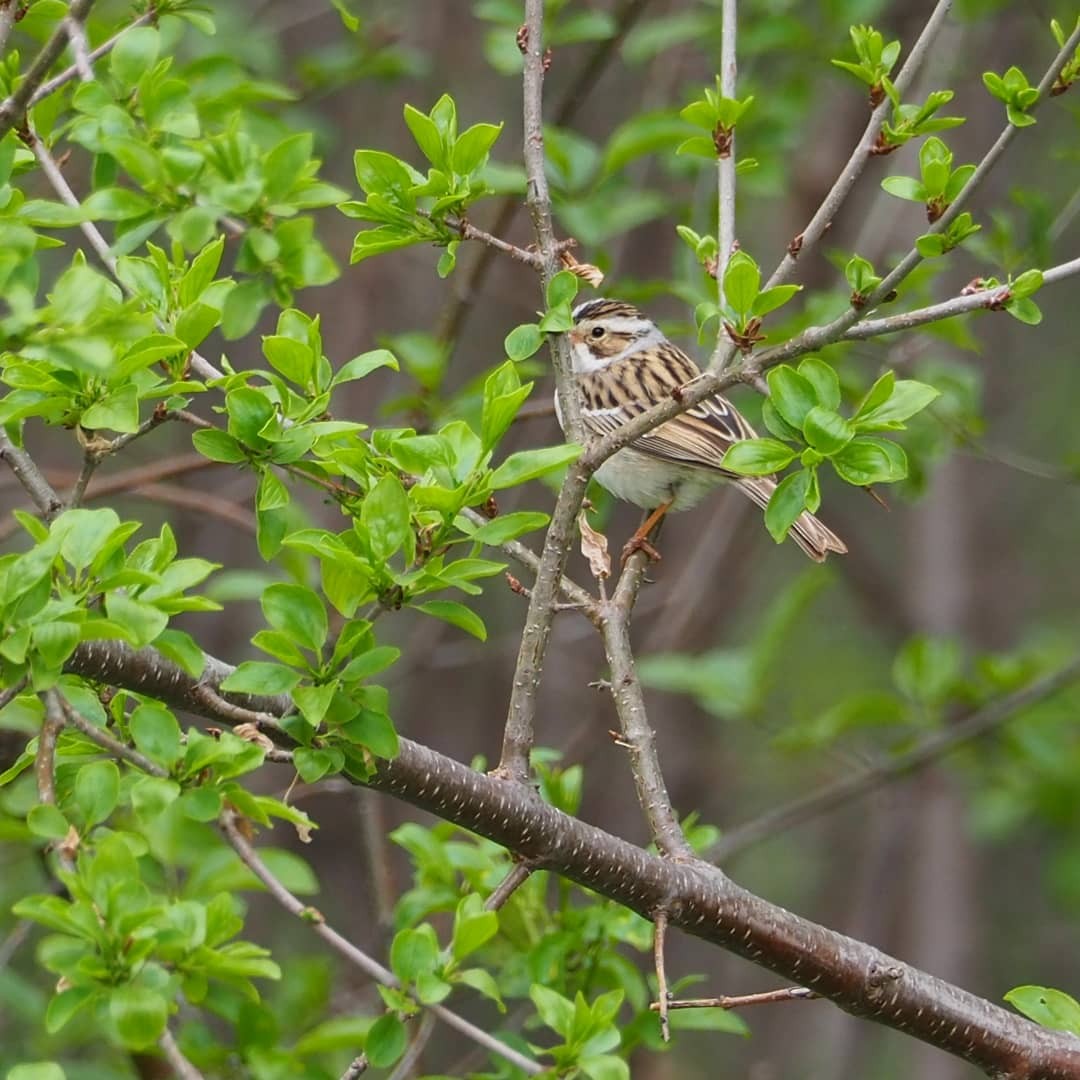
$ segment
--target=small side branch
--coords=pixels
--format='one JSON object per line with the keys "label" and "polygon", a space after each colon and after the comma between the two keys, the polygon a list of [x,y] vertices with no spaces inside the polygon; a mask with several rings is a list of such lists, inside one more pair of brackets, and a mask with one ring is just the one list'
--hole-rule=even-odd
{"label": "small side branch", "polygon": [[[735,135],[733,131],[717,161],[718,225],[718,252],[716,276],[719,303],[722,310],[725,302],[723,279],[735,245],[736,156],[735,151]],[[737,70],[736,47],[737,25],[737,0],[722,0],[721,19],[721,35],[720,92],[723,98],[735,99]],[[717,343],[710,361],[710,367],[720,371],[734,354],[728,347],[728,339],[721,319],[717,334]]]}
{"label": "small side branch", "polygon": [[177,1044],[171,1030],[166,1027],[158,1041],[159,1045],[175,1076],[179,1080],[204,1080],[203,1074],[187,1059]]}
{"label": "small side branch", "polygon": [[[786,254],[766,284],[766,289],[785,283],[792,277],[799,257],[807,254],[814,248],[831,224],[836,214],[850,193],[868,161],[885,119],[892,107],[891,101],[886,97],[873,110],[865,128],[850,157],[827,195],[806,226],[791,243]],[[902,95],[907,89],[937,37],[951,10],[953,0],[939,0],[932,12],[895,81],[896,90]]]}
{"label": "small side branch", "polygon": [[657,1001],[651,1004],[650,1008],[659,1013],[662,1041],[670,1042],[670,1027],[668,1013],[670,998],[666,974],[666,960],[665,956],[667,921],[667,913],[661,909],[654,914],[654,961],[657,983]]}
{"label": "small side branch", "polygon": [[484,905],[486,910],[497,911],[507,902],[514,892],[526,882],[535,868],[530,862],[522,860],[515,863],[500,883],[488,897]]}
{"label": "small side branch", "polygon": [[847,803],[881,789],[886,784],[896,781],[936,762],[956,749],[993,732],[1028,707],[1045,700],[1080,681],[1080,656],[1065,667],[987,705],[955,723],[926,737],[907,751],[883,763],[849,775],[834,783],[777,807],[746,823],[727,831],[705,855],[712,860],[723,862],[753,845]]}
{"label": "small side branch", "polygon": [[[241,831],[240,818],[234,811],[227,810],[219,820],[221,831],[241,860],[263,884],[272,897],[286,910],[307,925],[333,949],[373,980],[385,986],[398,987],[400,983],[393,974],[328,925],[319,910],[304,904],[271,872]],[[536,1075],[543,1071],[541,1066],[441,1005],[427,1006],[435,1016],[486,1049],[530,1075]]]}
{"label": "small side branch", "polygon": [[62,53],[68,42],[70,22],[84,22],[93,4],[93,0],[72,0],[66,16],[36,56],[25,76],[13,93],[0,104],[0,139],[23,118],[36,90],[40,87],[52,66]]}
{"label": "small side branch", "polygon": [[[729,1010],[757,1005],[797,1001],[816,1000],[821,996],[811,990],[801,987],[791,987],[754,994],[691,999],[676,999],[666,1003],[669,1010],[684,1009],[716,1008]],[[664,1012],[660,1002],[650,1004],[650,1010]]]}

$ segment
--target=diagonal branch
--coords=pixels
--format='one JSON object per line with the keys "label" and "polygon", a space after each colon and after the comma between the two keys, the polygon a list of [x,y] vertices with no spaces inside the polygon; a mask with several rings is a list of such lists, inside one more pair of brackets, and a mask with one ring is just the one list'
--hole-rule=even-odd
{"label": "diagonal branch", "polygon": [[957,749],[994,732],[1024,710],[1051,697],[1080,681],[1080,661],[1080,656],[1059,670],[1033,682],[1011,694],[993,701],[962,719],[926,737],[904,752],[881,763],[843,777],[834,783],[768,811],[757,818],[727,831],[706,854],[709,858],[721,863],[764,840],[855,800],[881,790],[884,785],[904,778],[938,761]]}
{"label": "diagonal branch", "polygon": [[[226,810],[218,822],[226,839],[241,860],[263,884],[272,897],[286,910],[310,928],[339,954],[379,984],[390,987],[401,986],[396,976],[327,924],[322,914],[293,895],[267,866],[241,831],[240,816],[232,810]],[[530,1075],[544,1071],[541,1066],[440,1004],[426,1005],[431,1013],[472,1040]]]}
{"label": "diagonal branch", "polygon": [[[863,133],[833,186],[804,229],[791,243],[786,254],[764,287],[768,289],[788,281],[793,275],[798,258],[813,249],[829,227],[838,211],[849,195],[867,163],[887,115],[893,106],[887,95],[872,111]],[[933,44],[950,12],[953,0],[938,0],[896,79],[894,84],[899,94],[904,94]]]}
{"label": "diagonal branch", "polygon": [[[1073,1080],[1080,1072],[1080,1044],[1074,1036],[1045,1028],[862,943],[797,916],[745,890],[706,862],[666,860],[561,812],[538,799],[529,787],[487,776],[403,737],[397,758],[380,762],[373,776],[362,782],[492,840],[543,869],[551,870],[648,918],[663,909],[671,926],[722,947],[828,999],[850,1013],[906,1033],[972,1063],[997,1080]],[[195,680],[151,649],[136,651],[120,643],[88,642],[78,646],[68,670],[154,696],[172,705],[207,714],[190,696]],[[287,698],[255,698],[248,701],[261,710],[279,712],[292,706]],[[233,669],[210,657],[202,680],[220,680]]]}

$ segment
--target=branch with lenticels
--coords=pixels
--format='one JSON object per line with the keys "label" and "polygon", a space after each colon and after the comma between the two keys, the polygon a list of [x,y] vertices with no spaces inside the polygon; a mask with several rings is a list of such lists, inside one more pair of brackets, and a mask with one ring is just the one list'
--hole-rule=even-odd
{"label": "branch with lenticels", "polygon": [[[700,859],[667,860],[559,811],[538,799],[531,788],[478,772],[411,740],[401,739],[398,757],[380,762],[373,776],[360,783],[392,795],[506,847],[534,868],[552,871],[651,919],[664,911],[667,925],[719,946],[820,995],[850,1013],[903,1032],[968,1061],[998,1080],[1071,1080],[1080,1074],[1080,1043],[1072,1035],[1047,1029],[866,945],[789,912],[738,886],[722,872]],[[170,705],[231,724],[214,706],[214,697],[229,698],[232,705],[279,716],[293,707],[289,698],[227,695],[216,690],[233,668],[210,657],[199,681],[151,649],[135,650],[119,642],[86,642],[79,646],[66,667],[106,684],[150,694]],[[196,693],[200,683],[216,688],[212,697]]]}

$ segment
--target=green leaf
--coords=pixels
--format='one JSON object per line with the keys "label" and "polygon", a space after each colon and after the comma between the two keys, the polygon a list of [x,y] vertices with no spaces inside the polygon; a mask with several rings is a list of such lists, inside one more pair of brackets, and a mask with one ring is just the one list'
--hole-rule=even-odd
{"label": "green leaf", "polygon": [[105,598],[105,608],[109,619],[126,630],[133,645],[138,648],[148,645],[167,627],[169,616],[156,607],[139,601],[121,592],[109,592]]}
{"label": "green leaf", "polygon": [[280,664],[262,661],[243,661],[221,684],[221,689],[228,692],[270,695],[291,692],[299,683],[300,675],[293,669]]}
{"label": "green leaf", "polygon": [[135,27],[122,34],[117,41],[109,60],[111,74],[126,89],[132,88],[157,60],[160,43],[160,35],[158,29],[151,27]]}
{"label": "green leaf", "polygon": [[963,656],[959,643],[952,639],[917,635],[908,640],[897,655],[892,668],[893,680],[900,691],[911,700],[927,705],[939,705],[945,702],[961,674]]}
{"label": "green leaf", "polygon": [[573,301],[577,294],[580,283],[580,279],[569,270],[562,270],[555,274],[548,284],[546,291],[547,307],[552,308],[562,304],[568,304]]}
{"label": "green leaf", "polygon": [[158,992],[135,985],[127,984],[112,989],[109,1001],[109,1015],[124,1045],[131,1049],[144,1049],[156,1043],[164,1030],[169,1008],[164,997]]}
{"label": "green leaf", "polygon": [[394,1064],[405,1051],[407,1044],[407,1034],[404,1024],[392,1013],[387,1013],[378,1019],[369,1031],[365,1044],[365,1052],[371,1065],[377,1068],[385,1068]]}
{"label": "green leaf", "polygon": [[412,983],[420,974],[433,972],[439,961],[439,946],[433,928],[426,924],[418,928],[401,930],[394,937],[390,950],[390,964],[395,975],[404,983]]}
{"label": "green leaf", "polygon": [[305,685],[297,686],[292,692],[293,699],[304,718],[311,727],[316,728],[322,723],[340,683],[335,679],[328,683],[320,685]]}
{"label": "green leaf", "polygon": [[581,448],[575,444],[566,445],[513,453],[493,472],[490,485],[497,490],[519,485],[529,480],[534,479],[566,465],[580,457]]}
{"label": "green leaf", "polygon": [[459,136],[454,146],[452,158],[453,164],[453,171],[463,176],[467,176],[475,172],[485,164],[490,150],[501,132],[503,124],[478,123],[470,127]]}
{"label": "green leaf", "polygon": [[859,430],[882,430],[898,426],[911,417],[924,409],[940,396],[940,392],[933,387],[915,380],[901,380],[893,382],[891,393],[886,400],[868,410],[864,404],[854,418],[854,425]]}
{"label": "green leaf", "polygon": [[265,591],[261,599],[262,610],[267,621],[273,628],[285,634],[303,648],[318,652],[325,643],[328,632],[326,609],[318,596],[309,588],[297,584],[275,583]]}
{"label": "green leaf", "polygon": [[771,475],[787,467],[795,459],[797,451],[784,443],[768,438],[754,438],[740,441],[731,446],[726,453],[721,463],[722,468],[744,475],[758,476],[763,475]]}
{"label": "green leaf", "polygon": [[886,439],[861,435],[855,437],[844,449],[829,459],[837,473],[847,483],[858,486],[867,486],[877,483],[889,483],[904,479],[907,475],[907,458],[901,447]]}
{"label": "green leaf", "polygon": [[107,819],[116,807],[119,797],[120,772],[113,761],[95,761],[82,766],[77,773],[74,789],[74,801],[86,830]]}
{"label": "green leaf", "polygon": [[1026,985],[1015,988],[1007,993],[1004,999],[1025,1016],[1044,1027],[1069,1032],[1080,1037],[1080,1004],[1073,997],[1059,990],[1033,985]]}
{"label": "green leaf", "polygon": [[385,714],[369,709],[365,709],[343,726],[343,734],[349,741],[365,747],[378,757],[392,759],[397,755],[399,748],[398,736],[390,720]]}
{"label": "green leaf", "polygon": [[128,722],[132,740],[140,751],[165,768],[171,768],[183,755],[180,727],[172,713],[158,703],[144,702],[135,709]]}
{"label": "green leaf", "polygon": [[470,910],[482,907],[476,894],[471,894],[477,903],[469,904],[471,897],[466,897],[459,905],[456,913],[451,945],[452,954],[455,960],[461,961],[492,939],[498,933],[498,917],[496,911]]}
{"label": "green leaf", "polygon": [[826,456],[836,453],[850,442],[854,434],[854,427],[834,410],[815,405],[807,414],[804,420],[804,433],[808,444]]}
{"label": "green leaf", "polygon": [[765,513],[765,523],[768,530],[777,543],[782,542],[792,525],[806,508],[806,501],[812,481],[812,472],[807,469],[802,469],[784,478],[778,485],[771,497]]}
{"label": "green leaf", "polygon": [[69,824],[66,818],[56,806],[50,803],[41,803],[32,807],[27,816],[27,826],[32,834],[48,839],[62,839],[68,834]]}
{"label": "green leaf", "polygon": [[362,502],[359,521],[360,527],[367,540],[373,558],[384,563],[399,550],[411,536],[411,519],[408,498],[399,479],[389,474],[382,477],[371,489]]}
{"label": "green leaf", "polygon": [[482,968],[472,968],[459,971],[454,976],[455,981],[471,987],[489,999],[495,1002],[501,1012],[505,1012],[506,1008],[497,982],[490,972]]}
{"label": "green leaf", "polygon": [[881,186],[886,192],[894,196],[908,201],[925,202],[927,198],[927,191],[921,182],[913,178],[905,176],[890,176],[881,181]]}
{"label": "green leaf", "polygon": [[798,285],[779,285],[758,293],[753,302],[751,310],[753,315],[762,317],[789,302],[803,287]]}
{"label": "green leaf", "polygon": [[493,546],[499,546],[523,534],[545,526],[550,518],[548,514],[532,511],[518,511],[502,515],[476,529],[470,536],[470,540]]}
{"label": "green leaf", "polygon": [[333,377],[332,385],[336,385],[365,377],[378,368],[387,367],[395,371],[399,370],[398,362],[393,353],[386,349],[377,349],[362,354],[348,361]]}
{"label": "green leaf", "polygon": [[[6,1080],[65,1080],[65,1073],[62,1067],[56,1062],[36,1062],[15,1065],[6,1074]],[[69,993],[78,999],[78,1005],[83,1005],[92,991],[81,987],[72,989]],[[50,1027],[50,1031],[58,1030],[60,1024],[54,1028]],[[68,1013],[65,1021],[72,1014]],[[50,1013],[52,1011],[50,1002]]]}
{"label": "green leaf", "polygon": [[801,430],[807,413],[818,404],[818,396],[812,383],[789,365],[783,364],[771,369],[767,375],[771,403],[783,419],[795,428]]}
{"label": "green leaf", "polygon": [[420,150],[431,163],[444,171],[451,171],[446,152],[446,148],[435,124],[428,116],[407,103],[404,107],[404,120]]}
{"label": "green leaf", "polygon": [[463,630],[481,641],[485,641],[487,637],[486,627],[479,615],[461,603],[449,600],[434,600],[413,605],[417,610],[445,621]]}
{"label": "green leaf", "polygon": [[192,443],[196,450],[208,459],[224,463],[238,463],[247,461],[247,455],[241,444],[231,435],[223,431],[212,429],[201,429],[192,434]]}
{"label": "green leaf", "polygon": [[517,326],[506,337],[504,343],[504,351],[511,361],[519,362],[529,358],[537,352],[543,342],[543,336],[538,325],[534,322]]}
{"label": "green leaf", "polygon": [[544,1024],[565,1038],[569,1038],[574,1025],[574,1003],[554,990],[540,984],[534,984],[530,987],[529,994]]}
{"label": "green leaf", "polygon": [[723,277],[723,293],[725,301],[733,310],[741,315],[749,314],[759,293],[760,283],[760,272],[754,260],[744,251],[737,251],[732,254]]}
{"label": "green leaf", "polygon": [[834,368],[824,360],[811,356],[802,360],[797,370],[812,385],[817,397],[818,404],[829,410],[838,410],[841,403],[841,395],[839,379]]}
{"label": "green leaf", "polygon": [[393,646],[381,645],[369,649],[353,658],[341,673],[342,680],[346,682],[356,682],[379,673],[392,665],[400,657],[401,650]]}

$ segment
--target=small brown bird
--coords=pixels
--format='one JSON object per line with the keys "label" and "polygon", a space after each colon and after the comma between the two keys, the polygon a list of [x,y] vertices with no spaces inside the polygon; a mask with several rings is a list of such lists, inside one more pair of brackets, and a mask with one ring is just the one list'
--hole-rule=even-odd
{"label": "small brown bird", "polygon": [[[596,480],[613,495],[652,512],[624,550],[624,556],[641,548],[658,558],[645,538],[667,511],[690,509],[719,484],[731,483],[764,509],[778,483],[772,476],[742,476],[723,469],[720,461],[736,441],[757,437],[752,427],[724,397],[717,393],[664,423],[612,455],[596,470]],[[613,299],[594,299],[581,304],[573,312],[574,325],[569,333],[573,366],[581,391],[586,430],[599,437],[612,431],[697,377],[701,371],[690,357],[666,338],[659,328],[632,305]],[[843,553],[848,549],[834,533],[807,511],[793,523],[790,534],[809,558],[823,562],[830,552]],[[563,424],[556,395],[556,414]]]}

